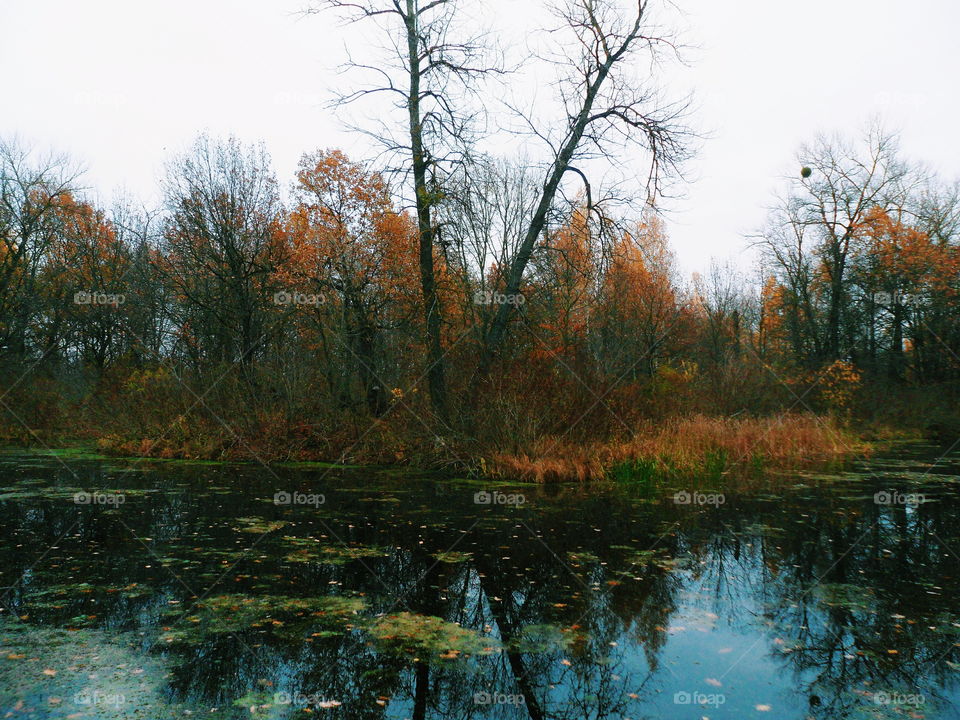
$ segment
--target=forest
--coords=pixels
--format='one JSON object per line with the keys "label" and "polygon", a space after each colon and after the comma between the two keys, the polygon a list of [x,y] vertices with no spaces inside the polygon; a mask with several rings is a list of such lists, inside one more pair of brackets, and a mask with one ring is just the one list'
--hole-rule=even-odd
{"label": "forest", "polygon": [[[473,467],[543,478],[588,477],[644,457],[692,452],[691,444],[715,444],[735,462],[740,442],[772,455],[829,454],[886,432],[954,433],[960,324],[960,193],[900,157],[894,137],[875,130],[856,140],[821,136],[797,152],[803,165],[754,239],[763,262],[750,274],[721,262],[688,280],[678,275],[668,236],[669,222],[650,207],[638,216],[607,217],[582,194],[553,204],[517,286],[509,277],[522,252],[518,239],[541,190],[528,168],[488,156],[471,163],[431,205],[431,304],[425,313],[418,225],[381,173],[335,149],[308,152],[286,193],[263,147],[204,136],[169,165],[162,208],[149,212],[129,202],[105,210],[88,199],[65,157],[40,158],[11,142],[2,147],[0,360],[6,378],[4,435],[22,442],[92,439],[104,450],[164,457],[312,459]],[[430,355],[434,320],[439,355]]]}

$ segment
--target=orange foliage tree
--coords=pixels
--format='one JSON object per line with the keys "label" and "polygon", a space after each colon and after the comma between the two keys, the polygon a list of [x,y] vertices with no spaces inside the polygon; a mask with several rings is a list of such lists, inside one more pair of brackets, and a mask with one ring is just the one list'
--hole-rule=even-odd
{"label": "orange foliage tree", "polygon": [[633,232],[623,234],[612,247],[610,263],[603,278],[600,299],[595,316],[600,355],[606,373],[633,381],[642,376],[652,377],[658,365],[669,358],[681,315],[681,305],[675,286],[674,261],[661,219],[649,216],[635,227]]}
{"label": "orange foliage tree", "polygon": [[41,276],[42,292],[51,311],[43,317],[38,333],[46,337],[46,343],[54,343],[61,337],[66,349],[75,349],[82,360],[103,369],[107,362],[119,358],[131,340],[125,330],[125,307],[129,293],[128,273],[131,265],[130,248],[119,240],[113,225],[106,217],[104,212],[68,194],[61,197],[56,204],[59,231],[51,247]]}
{"label": "orange foliage tree", "polygon": [[[417,230],[409,216],[394,209],[389,190],[383,177],[350,160],[339,150],[310,153],[301,159],[294,191],[297,202],[289,217],[290,260],[279,276],[288,287],[295,327],[308,347],[314,348],[327,360],[329,389],[340,395],[349,394],[350,372],[339,378],[336,368],[354,368],[369,411],[380,416],[386,409],[388,400],[386,380],[395,381],[403,368],[399,358],[408,359],[412,336],[403,332],[413,320],[417,307]],[[401,331],[401,337],[387,335],[387,330]]]}

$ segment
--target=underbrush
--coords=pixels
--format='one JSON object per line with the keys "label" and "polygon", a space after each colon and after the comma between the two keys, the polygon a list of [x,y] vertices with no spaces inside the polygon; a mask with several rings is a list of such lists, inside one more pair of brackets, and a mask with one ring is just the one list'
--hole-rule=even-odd
{"label": "underbrush", "polygon": [[776,473],[857,457],[886,442],[923,435],[939,440],[960,436],[960,415],[956,408],[957,388],[876,390],[862,388],[856,402],[842,409],[814,406],[817,412],[738,411],[733,416],[707,402],[710,392],[681,393],[677,386],[614,388],[601,404],[568,386],[552,386],[544,375],[532,405],[531,387],[496,386],[474,414],[452,412],[454,419],[443,422],[432,414],[425,394],[396,395],[382,417],[372,417],[363,407],[314,392],[283,396],[232,378],[190,389],[170,373],[160,368],[104,377],[95,382],[58,382],[37,378],[14,388],[4,399],[7,415],[0,420],[0,442],[41,447],[85,446],[106,454],[174,459],[396,465],[542,483],[612,481],[639,484],[694,478],[726,486],[760,483]]}

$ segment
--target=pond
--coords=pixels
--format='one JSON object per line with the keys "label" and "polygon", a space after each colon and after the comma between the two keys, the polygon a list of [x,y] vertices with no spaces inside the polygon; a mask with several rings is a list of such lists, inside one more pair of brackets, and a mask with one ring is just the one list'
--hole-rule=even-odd
{"label": "pond", "polygon": [[0,454],[0,718],[527,718],[538,719],[960,718],[960,457],[937,460],[942,450],[920,446],[832,473],[807,473],[770,480],[780,490],[717,495],[705,488],[534,486],[443,480],[400,471],[129,461],[11,452]]}

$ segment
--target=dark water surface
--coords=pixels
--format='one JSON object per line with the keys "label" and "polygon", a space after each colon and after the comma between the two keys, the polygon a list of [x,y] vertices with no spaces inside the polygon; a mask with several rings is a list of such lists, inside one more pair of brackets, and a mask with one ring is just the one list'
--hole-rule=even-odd
{"label": "dark water surface", "polygon": [[785,489],[725,495],[723,504],[676,503],[670,490],[505,487],[443,482],[382,471],[303,469],[108,461],[5,453],[0,461],[0,718],[631,718],[800,718],[960,718],[960,458],[937,459],[936,448],[919,448],[831,475],[806,474],[776,481]]}

